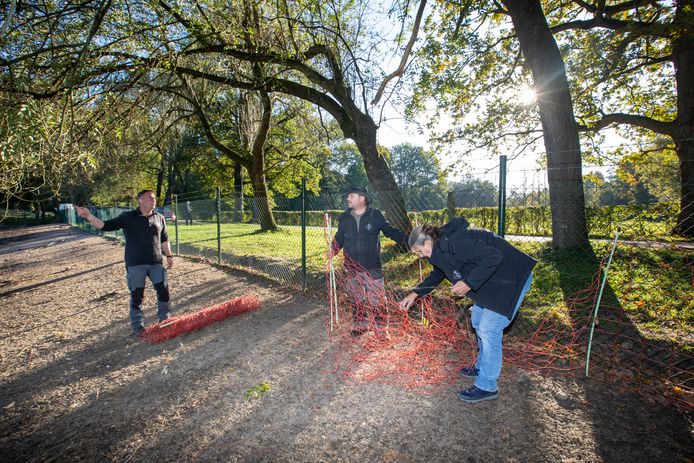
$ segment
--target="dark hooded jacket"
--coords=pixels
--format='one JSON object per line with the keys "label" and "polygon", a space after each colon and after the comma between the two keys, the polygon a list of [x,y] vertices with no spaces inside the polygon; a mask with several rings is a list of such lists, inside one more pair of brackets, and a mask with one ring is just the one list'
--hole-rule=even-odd
{"label": "dark hooded jacket", "polygon": [[462,280],[472,289],[466,294],[477,305],[511,318],[523,288],[537,261],[513,246],[496,234],[487,230],[470,228],[467,220],[461,217],[453,220],[441,228],[438,240],[433,243],[432,254],[428,259],[434,269],[413,292],[421,296],[428,294],[446,278],[453,284]]}
{"label": "dark hooded jacket", "polygon": [[333,246],[334,252],[343,249],[348,258],[352,260],[368,272],[373,279],[383,278],[380,254],[380,233],[400,244],[404,244],[406,240],[405,234],[390,224],[378,209],[368,207],[360,219],[359,228],[355,219],[351,213],[351,209],[347,209],[338,219],[338,228],[334,240]]}

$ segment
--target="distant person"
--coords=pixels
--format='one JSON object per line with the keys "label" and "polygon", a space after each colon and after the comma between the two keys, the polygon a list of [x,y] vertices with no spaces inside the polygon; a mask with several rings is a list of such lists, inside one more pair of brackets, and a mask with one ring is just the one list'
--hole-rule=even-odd
{"label": "distant person", "polygon": [[192,205],[191,205],[190,201],[186,201],[185,208],[184,207],[185,219],[185,224],[188,225],[192,225],[193,221],[192,217],[193,209]]}
{"label": "distant person", "polygon": [[[125,260],[128,287],[130,291],[130,320],[134,335],[139,337],[144,329],[142,305],[146,280],[148,276],[157,293],[158,305],[158,320],[162,321],[170,318],[170,298],[166,270],[173,268],[174,261],[166,228],[165,218],[155,210],[156,198],[152,190],[142,190],[137,196],[139,208],[124,213],[113,219],[104,221],[96,217],[87,208],[75,207],[79,216],[89,221],[95,228],[105,231],[123,230],[126,242],[125,247]],[[162,263],[166,258],[166,269]]]}
{"label": "distant person", "polygon": [[357,336],[369,330],[369,314],[373,315],[376,323],[376,334],[380,336],[387,335],[387,318],[385,314],[385,292],[380,253],[380,233],[400,244],[404,245],[406,240],[405,234],[387,222],[381,211],[370,206],[371,199],[367,190],[360,186],[351,186],[346,197],[348,209],[339,217],[338,227],[331,250],[331,256],[343,249],[345,255],[346,289],[352,308],[352,335]]}
{"label": "distant person", "polygon": [[502,346],[503,330],[511,323],[532,283],[532,270],[537,261],[516,248],[495,233],[486,230],[469,228],[469,223],[463,218],[457,218],[440,228],[429,225],[414,228],[409,237],[410,250],[421,258],[426,258],[434,267],[432,272],[408,295],[400,303],[401,309],[408,309],[418,297],[426,296],[446,278],[452,283],[451,291],[458,295],[466,295],[475,302],[471,309],[471,323],[477,334],[479,353],[475,364],[461,368],[459,375],[476,379],[473,386],[456,394],[459,399],[472,404],[498,398],[497,382],[502,368]]}

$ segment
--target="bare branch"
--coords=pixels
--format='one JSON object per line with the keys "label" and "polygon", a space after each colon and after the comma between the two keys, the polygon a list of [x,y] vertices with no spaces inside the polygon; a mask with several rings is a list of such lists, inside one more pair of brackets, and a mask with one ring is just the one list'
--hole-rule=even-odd
{"label": "bare branch", "polygon": [[181,79],[190,97],[187,101],[190,101],[201,124],[208,140],[212,146],[227,156],[232,160],[247,168],[250,164],[249,159],[245,158],[232,149],[221,142],[214,133],[194,90],[185,77],[182,77]]}
{"label": "bare branch", "polygon": [[12,21],[14,14],[16,6],[16,0],[11,0],[10,8],[4,21],[0,27],[0,35],[4,35],[5,33],[9,28],[9,26]]}
{"label": "bare branch", "polygon": [[665,122],[639,115],[622,113],[611,113],[604,115],[592,125],[579,125],[577,130],[585,132],[596,132],[613,124],[619,124],[635,126],[647,129],[657,133],[674,137],[676,125],[676,121]]}
{"label": "bare branch", "polygon": [[388,83],[395,78],[402,76],[413,47],[416,41],[420,27],[421,21],[426,3],[426,0],[420,0],[420,4],[415,19],[411,36],[409,41],[403,53],[399,66],[394,72],[387,76],[380,86],[374,98],[371,102],[371,105],[375,105],[379,102]]}

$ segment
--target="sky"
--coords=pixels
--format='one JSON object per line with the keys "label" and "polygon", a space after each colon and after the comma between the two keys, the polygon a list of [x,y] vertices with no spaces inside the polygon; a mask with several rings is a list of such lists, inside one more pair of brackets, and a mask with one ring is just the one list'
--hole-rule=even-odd
{"label": "sky", "polygon": [[[386,120],[381,123],[378,135],[378,143],[388,148],[403,143],[409,143],[417,146],[421,146],[426,150],[432,149],[429,140],[429,132],[420,133],[416,123],[408,124],[400,114],[397,108],[389,107],[384,112]],[[512,188],[531,185],[540,186],[544,185],[544,172],[538,170],[538,155],[527,155],[513,159],[507,159],[507,185]],[[477,155],[466,157],[465,163],[468,167],[462,171],[451,171],[447,177],[448,182],[458,181],[467,173],[477,178],[498,183],[498,175],[499,157],[480,150]],[[443,169],[461,161],[455,153],[455,143],[448,151],[435,153]],[[451,123],[450,119],[441,118],[439,129]],[[423,114],[418,117],[421,127],[427,116]]]}
{"label": "sky", "polygon": [[[408,124],[403,117],[404,108],[394,106],[388,101],[382,110],[385,120],[381,122],[378,137],[379,144],[390,147],[403,143],[408,143],[430,149],[429,132],[421,133],[418,126],[424,127],[427,116],[426,112],[419,115],[416,122]],[[513,159],[509,157],[507,161],[507,185],[511,188],[526,187],[532,185],[536,188],[546,187],[546,173],[538,168],[541,155],[544,151],[544,145],[541,139],[537,145],[534,153],[527,152]],[[451,170],[447,178],[449,182],[460,180],[467,173],[478,178],[498,183],[498,174],[499,156],[480,149],[477,154],[465,158],[464,164],[467,166],[463,172]],[[389,73],[397,68],[401,57],[402,45],[394,48],[392,52],[385,52],[383,64],[384,72]],[[460,163],[461,159],[456,154],[455,144],[445,152],[435,153],[443,168]],[[605,139],[604,148],[627,144],[634,144],[621,137],[613,130],[604,131]],[[607,177],[612,173],[614,167],[584,167],[583,173],[600,172]],[[534,94],[531,88],[519,90],[519,97],[528,104],[534,104]],[[381,24],[391,24],[392,30],[381,32],[387,37],[394,38],[400,30],[391,19],[386,19]],[[452,123],[452,118],[443,117],[435,130],[440,133]],[[394,87],[396,81],[391,81],[386,92]],[[416,48],[421,45],[423,38],[420,34]],[[425,15],[431,13],[428,6]]]}

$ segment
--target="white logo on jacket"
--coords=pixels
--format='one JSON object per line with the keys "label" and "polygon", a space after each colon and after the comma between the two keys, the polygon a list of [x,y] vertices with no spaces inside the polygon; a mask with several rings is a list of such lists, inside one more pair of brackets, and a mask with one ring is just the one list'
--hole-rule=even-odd
{"label": "white logo on jacket", "polygon": [[371,231],[373,227],[371,223],[367,223],[365,227],[365,228],[367,231]]}
{"label": "white logo on jacket", "polygon": [[453,275],[456,280],[460,280],[462,279],[462,275],[461,274],[458,270],[454,270],[453,273]]}

